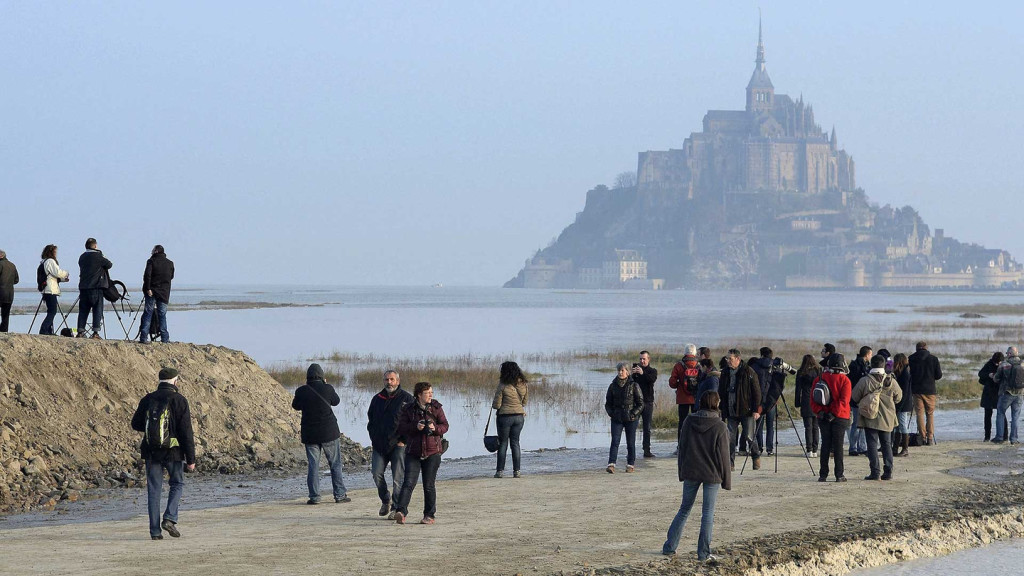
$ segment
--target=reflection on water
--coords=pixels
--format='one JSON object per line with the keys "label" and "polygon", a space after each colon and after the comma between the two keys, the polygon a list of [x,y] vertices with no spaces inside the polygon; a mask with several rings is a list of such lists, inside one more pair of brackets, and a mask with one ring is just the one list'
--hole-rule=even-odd
{"label": "reflection on water", "polygon": [[1019,574],[1024,563],[1024,540],[1013,539],[994,543],[988,546],[961,551],[944,557],[921,559],[876,568],[859,570],[850,573],[851,576],[929,576],[949,574]]}

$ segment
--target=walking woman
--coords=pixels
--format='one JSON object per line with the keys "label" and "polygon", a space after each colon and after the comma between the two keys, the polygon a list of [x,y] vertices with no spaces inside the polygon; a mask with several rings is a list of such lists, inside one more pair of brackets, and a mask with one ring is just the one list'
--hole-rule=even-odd
{"label": "walking woman", "polygon": [[796,376],[795,405],[799,406],[805,432],[806,457],[817,457],[820,436],[817,420],[811,408],[811,392],[814,381],[821,373],[821,368],[813,355],[808,354],[803,357],[801,365]]}
{"label": "walking woman", "polygon": [[900,448],[896,456],[901,457],[909,456],[909,444],[910,440],[909,427],[914,407],[914,401],[911,386],[911,375],[909,367],[909,360],[906,354],[898,353],[893,358],[893,368],[892,373],[896,378],[901,390],[902,398],[896,405],[898,428],[898,433],[900,437]]}
{"label": "walking woman", "polygon": [[44,335],[54,335],[53,323],[58,310],[58,304],[57,300],[60,293],[59,283],[68,281],[70,273],[60,268],[57,258],[57,246],[50,244],[44,248],[41,255],[43,268],[46,275],[45,285],[42,291],[42,297],[46,305],[46,315],[41,325],[39,334]]}
{"label": "walking woman", "polygon": [[731,490],[731,464],[729,431],[719,412],[720,397],[717,391],[708,391],[701,396],[697,412],[689,415],[680,431],[678,441],[678,476],[683,485],[683,497],[681,505],[670,526],[662,551],[666,556],[675,554],[688,516],[694,504],[698,490],[703,486],[703,500],[697,554],[699,561],[715,560],[711,550],[715,503],[720,489]]}
{"label": "walking woman", "polygon": [[497,462],[495,478],[501,478],[504,472],[508,448],[511,443],[514,478],[521,478],[521,459],[520,436],[525,420],[525,407],[528,397],[527,380],[516,362],[506,361],[501,364],[499,382],[491,407],[496,409],[498,414],[496,424],[500,444],[497,454]]}
{"label": "walking woman", "polygon": [[[868,374],[860,379],[851,392],[851,401],[858,402],[859,410],[856,425],[864,430],[867,442],[870,473],[864,480],[892,480],[893,460],[891,434],[896,422],[896,405],[902,398],[902,392],[895,378],[885,372],[886,359],[881,355],[872,357]],[[878,453],[880,447],[883,455],[883,467],[879,470]]]}
{"label": "walking woman", "polygon": [[983,387],[980,402],[981,407],[984,408],[984,440],[988,442],[991,438],[992,424],[992,417],[993,411],[997,408],[999,396],[999,384],[993,380],[993,376],[1005,357],[1002,352],[995,352],[991,358],[978,372],[979,381]]}
{"label": "walking woman", "polygon": [[612,382],[607,390],[605,408],[608,415],[611,419],[611,442],[608,461],[607,472],[614,473],[622,431],[626,432],[627,452],[627,473],[633,473],[636,453],[635,446],[636,433],[640,415],[643,410],[643,398],[639,387],[633,380],[629,372],[629,366],[625,363],[617,363],[617,376]]}
{"label": "walking woman", "polygon": [[427,382],[418,382],[414,389],[415,401],[404,407],[399,415],[398,434],[406,439],[405,463],[405,476],[395,516],[397,524],[404,524],[412,494],[422,471],[424,501],[424,514],[420,524],[434,524],[436,509],[436,493],[435,482],[441,459],[443,436],[450,428],[441,404],[433,398],[432,385]]}

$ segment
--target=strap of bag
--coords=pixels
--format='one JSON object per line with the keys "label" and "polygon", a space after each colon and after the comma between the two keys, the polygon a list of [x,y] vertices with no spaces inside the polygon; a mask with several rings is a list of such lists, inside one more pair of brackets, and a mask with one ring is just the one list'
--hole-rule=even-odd
{"label": "strap of bag", "polygon": [[487,436],[487,434],[489,430],[489,425],[491,417],[491,411],[489,408],[487,422],[485,426],[485,432],[484,436]]}
{"label": "strap of bag", "polygon": [[311,391],[317,396],[327,405],[329,409],[333,412],[333,407],[327,399],[325,398],[311,386],[307,383],[307,387]]}

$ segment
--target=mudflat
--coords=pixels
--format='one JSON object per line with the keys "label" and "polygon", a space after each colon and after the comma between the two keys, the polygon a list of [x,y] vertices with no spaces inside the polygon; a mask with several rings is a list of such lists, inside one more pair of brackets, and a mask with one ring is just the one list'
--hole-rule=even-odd
{"label": "mudflat", "polygon": [[[699,499],[685,529],[677,558],[664,558],[660,553],[666,530],[682,498],[673,456],[640,461],[635,473],[608,474],[603,470],[525,476],[521,478],[451,480],[438,484],[437,524],[419,525],[423,494],[419,487],[410,507],[409,525],[398,525],[378,516],[379,503],[375,490],[351,491],[352,503],[307,506],[302,498],[196,511],[188,509],[187,486],[180,514],[181,538],[150,541],[144,509],[132,520],[0,530],[0,565],[13,574],[137,574],[151,571],[214,574],[418,574],[441,571],[451,574],[584,573],[627,567],[642,573],[687,573],[698,566],[694,553],[699,525]],[[866,457],[846,457],[846,483],[817,483],[817,460],[814,473],[796,449],[784,449],[774,473],[775,460],[764,457],[761,470],[735,474],[732,491],[719,493],[713,547],[717,553],[746,549],[743,544],[789,534],[784,540],[797,539],[820,528],[839,540],[846,525],[852,534],[867,523],[896,517],[911,518],[944,505],[944,496],[1000,479],[1008,468],[1019,466],[1016,447],[960,442],[913,449],[910,457],[896,459],[895,480],[885,482],[861,480],[869,471]],[[970,465],[971,474],[949,472]]]}

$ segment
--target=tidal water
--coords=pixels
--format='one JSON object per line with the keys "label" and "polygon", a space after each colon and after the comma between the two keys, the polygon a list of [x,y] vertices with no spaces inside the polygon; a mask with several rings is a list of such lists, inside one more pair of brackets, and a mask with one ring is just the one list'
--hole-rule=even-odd
{"label": "tidal water", "polygon": [[1021,567],[1024,562],[1024,540],[1018,539],[1003,540],[984,547],[964,550],[947,556],[909,561],[897,564],[851,572],[849,576],[939,576],[969,574],[994,575],[1008,575],[1021,573]]}

